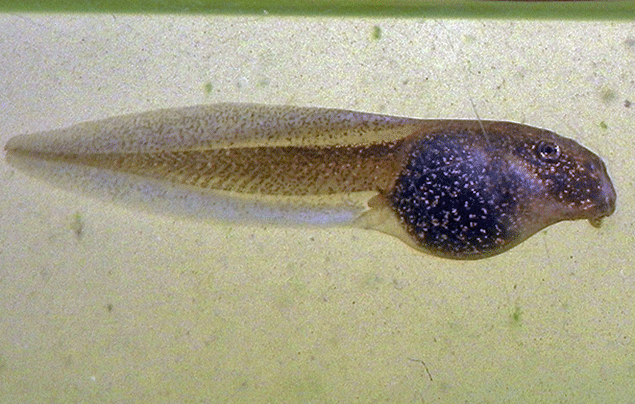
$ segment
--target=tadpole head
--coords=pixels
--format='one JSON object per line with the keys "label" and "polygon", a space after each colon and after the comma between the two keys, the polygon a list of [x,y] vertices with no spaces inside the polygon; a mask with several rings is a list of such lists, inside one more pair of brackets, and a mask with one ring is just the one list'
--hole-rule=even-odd
{"label": "tadpole head", "polygon": [[481,122],[465,121],[437,133],[427,133],[413,140],[404,167],[387,197],[398,219],[412,239],[412,244],[432,254],[455,259],[477,259],[496,255],[516,245],[545,227],[563,220],[587,219],[596,226],[602,218],[611,215],[615,209],[616,194],[604,164],[599,157],[573,140],[564,138],[552,132],[516,123],[487,121]]}
{"label": "tadpole head", "polygon": [[537,193],[535,212],[544,216],[544,220],[549,224],[564,220],[587,219],[593,225],[598,227],[602,219],[614,213],[616,204],[616,193],[604,163],[599,156],[572,140],[548,131],[538,130],[524,136],[514,151],[514,158],[528,171],[527,175],[534,176]]}

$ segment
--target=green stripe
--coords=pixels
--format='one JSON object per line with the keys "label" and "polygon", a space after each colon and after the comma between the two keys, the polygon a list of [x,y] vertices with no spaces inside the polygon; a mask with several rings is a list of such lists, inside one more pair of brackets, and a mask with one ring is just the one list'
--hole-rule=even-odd
{"label": "green stripe", "polygon": [[437,1],[391,0],[386,1],[372,0],[232,0],[227,1],[213,0],[166,0],[162,1],[130,0],[0,0],[0,11],[9,12],[60,12],[140,13],[216,14],[235,15],[245,14],[258,15],[352,16],[401,17],[486,18],[526,19],[627,20],[635,20],[635,0],[614,1],[525,2],[521,1]]}

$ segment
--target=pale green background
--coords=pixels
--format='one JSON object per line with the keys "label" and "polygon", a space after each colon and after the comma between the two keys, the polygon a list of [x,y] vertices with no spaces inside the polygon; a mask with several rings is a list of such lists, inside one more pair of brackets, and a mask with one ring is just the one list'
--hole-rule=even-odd
{"label": "pale green background", "polygon": [[[634,105],[626,108],[625,100],[635,101],[635,23],[518,22],[498,21],[284,18],[279,17],[59,16],[0,17],[0,138],[2,145],[14,134],[62,127],[81,121],[165,107],[231,101],[334,107],[426,118],[480,118],[511,120],[551,129],[580,141],[605,159],[618,192],[618,210],[597,230],[584,221],[555,225],[501,256],[477,262],[454,262],[420,254],[395,239],[380,233],[351,229],[287,229],[222,225],[149,215],[51,188],[0,163],[0,402],[288,403],[403,402],[526,402],[633,402],[635,395],[635,301],[633,158]],[[375,26],[381,27],[381,39],[374,39]]]}

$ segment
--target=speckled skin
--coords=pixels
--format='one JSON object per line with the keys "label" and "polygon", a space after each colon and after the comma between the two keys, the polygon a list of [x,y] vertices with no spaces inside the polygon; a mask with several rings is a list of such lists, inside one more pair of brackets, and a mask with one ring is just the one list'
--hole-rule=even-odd
{"label": "speckled skin", "polygon": [[[423,120],[327,109],[243,104],[220,104],[155,111],[79,124],[66,129],[14,137],[6,146],[9,161],[39,177],[49,173],[51,167],[38,165],[37,160],[62,165],[62,181],[75,181],[76,167],[87,167],[152,179],[207,192],[268,198],[274,204],[302,204],[305,198],[317,197],[311,206],[326,211],[329,204],[351,210],[355,220],[350,224],[394,235],[415,248],[442,257],[456,259],[475,259],[488,257],[505,251],[549,225],[564,220],[587,219],[595,225],[615,210],[615,190],[600,158],[574,141],[535,127],[508,122],[465,120]],[[358,206],[353,198],[367,194],[375,194]],[[126,194],[125,190],[113,189],[114,194]],[[257,206],[248,209],[258,212]]]}

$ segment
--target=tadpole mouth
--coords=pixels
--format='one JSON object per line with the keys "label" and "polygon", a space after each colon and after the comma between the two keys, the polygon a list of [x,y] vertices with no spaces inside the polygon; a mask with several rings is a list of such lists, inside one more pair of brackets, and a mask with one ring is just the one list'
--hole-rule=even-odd
{"label": "tadpole mouth", "polygon": [[603,216],[601,216],[589,219],[589,223],[594,227],[596,228],[600,228],[601,227],[602,219],[605,217],[607,217],[607,215]]}
{"label": "tadpole mouth", "polygon": [[601,190],[596,206],[597,215],[589,219],[590,224],[599,229],[603,218],[610,216],[615,212],[616,206],[616,191],[605,169],[604,172]]}

